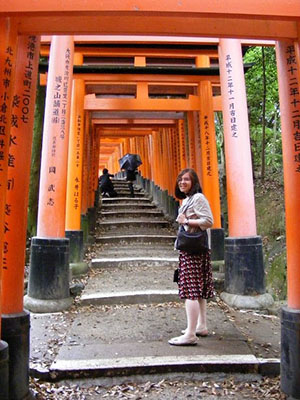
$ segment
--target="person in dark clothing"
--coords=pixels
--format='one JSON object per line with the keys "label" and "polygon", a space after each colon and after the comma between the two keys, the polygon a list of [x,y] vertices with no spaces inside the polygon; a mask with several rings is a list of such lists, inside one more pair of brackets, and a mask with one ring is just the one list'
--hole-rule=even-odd
{"label": "person in dark clothing", "polygon": [[130,195],[131,197],[135,197],[134,194],[133,182],[136,180],[137,169],[133,170],[127,169],[126,172],[126,179],[128,182],[128,186],[130,191]]}
{"label": "person in dark clothing", "polygon": [[102,172],[104,173],[99,177],[99,185],[101,192],[103,195],[103,196],[107,195],[110,197],[117,197],[117,193],[114,188],[114,186],[110,178],[111,177],[115,176],[113,175],[108,173],[108,171],[105,167]]}

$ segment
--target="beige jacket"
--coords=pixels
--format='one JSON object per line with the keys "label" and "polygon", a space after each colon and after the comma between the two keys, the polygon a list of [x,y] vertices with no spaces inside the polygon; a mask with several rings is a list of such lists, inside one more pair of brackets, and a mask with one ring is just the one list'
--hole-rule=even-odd
{"label": "beige jacket", "polygon": [[[213,224],[213,217],[208,201],[205,196],[201,193],[197,193],[192,196],[192,198],[188,197],[184,199],[181,206],[178,211],[180,213],[184,212],[186,218],[198,220],[198,224],[201,230],[210,228]],[[185,226],[184,224],[184,228],[190,232],[196,231],[197,229]],[[189,202],[188,208],[185,211],[186,205]]]}

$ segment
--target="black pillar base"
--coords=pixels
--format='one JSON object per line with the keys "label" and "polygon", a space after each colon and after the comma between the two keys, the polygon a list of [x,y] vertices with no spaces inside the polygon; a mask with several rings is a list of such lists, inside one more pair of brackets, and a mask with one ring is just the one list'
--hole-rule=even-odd
{"label": "black pillar base", "polygon": [[9,399],[22,400],[28,397],[29,393],[29,345],[30,317],[29,312],[25,311],[17,314],[3,314],[1,322],[2,324],[2,338],[9,344]]}
{"label": "black pillar base", "polygon": [[81,214],[81,228],[83,232],[83,242],[87,244],[89,232],[88,223],[88,214]]}
{"label": "black pillar base", "polygon": [[65,310],[71,305],[72,301],[69,290],[69,239],[65,238],[45,238],[33,237],[31,243],[30,272],[29,271],[28,294],[24,300],[25,308],[34,312],[52,312]]}
{"label": "black pillar base", "polygon": [[100,191],[99,189],[95,191],[95,196],[94,205],[97,209],[99,205],[100,195]]}
{"label": "black pillar base", "polygon": [[256,295],[265,293],[264,267],[263,258],[262,241],[260,236],[253,236],[251,237],[229,237],[225,239],[225,276],[224,289],[227,293],[243,295]]}
{"label": "black pillar base", "polygon": [[7,343],[1,340],[0,343],[0,400],[8,400],[9,398],[9,362],[8,345]]}
{"label": "black pillar base", "polygon": [[88,271],[88,264],[83,261],[84,252],[83,235],[83,231],[81,230],[73,231],[66,231],[66,236],[70,241],[70,258],[69,256],[70,263],[69,265],[72,276],[78,275],[82,275]]}
{"label": "black pillar base", "polygon": [[93,232],[95,230],[96,224],[96,219],[97,209],[94,207],[88,209],[88,218],[89,232]]}
{"label": "black pillar base", "polygon": [[65,232],[66,238],[70,239],[69,240],[69,262],[72,263],[77,262],[81,262],[83,259],[84,252],[83,239],[83,231],[81,230],[70,230]]}
{"label": "black pillar base", "polygon": [[211,257],[212,261],[223,260],[224,260],[224,231],[223,227],[218,229],[212,229],[210,230],[211,234]]}
{"label": "black pillar base", "polygon": [[281,388],[284,393],[295,399],[300,399],[300,309],[292,309],[287,307],[283,307],[281,313]]}

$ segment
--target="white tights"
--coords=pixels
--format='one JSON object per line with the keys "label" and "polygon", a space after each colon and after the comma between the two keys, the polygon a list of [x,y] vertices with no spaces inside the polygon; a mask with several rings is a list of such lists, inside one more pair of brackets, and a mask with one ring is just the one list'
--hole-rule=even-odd
{"label": "white tights", "polygon": [[196,330],[202,331],[207,330],[206,309],[206,299],[190,300],[186,298],[185,303],[187,322],[187,328],[184,336],[189,337],[194,337],[196,333]]}

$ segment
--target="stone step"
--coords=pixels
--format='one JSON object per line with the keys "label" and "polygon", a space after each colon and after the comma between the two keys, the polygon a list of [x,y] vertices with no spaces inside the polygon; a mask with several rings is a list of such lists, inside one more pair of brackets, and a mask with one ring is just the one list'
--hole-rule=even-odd
{"label": "stone step", "polygon": [[[169,346],[168,341],[171,337],[178,336],[185,325],[186,317],[183,303],[153,304],[144,305],[139,304],[110,307],[95,306],[89,313],[85,307],[79,308],[74,320],[66,335],[61,340],[60,349],[50,368],[40,372],[57,380],[65,379],[128,376],[148,374],[164,374],[161,379],[171,373],[239,373],[249,373],[254,374],[261,373],[271,367],[279,368],[279,360],[258,358],[250,349],[245,338],[237,328],[234,323],[214,301],[209,301],[207,317],[211,335],[205,338],[200,338],[198,346]],[[36,343],[36,350],[47,352],[47,344],[40,341]],[[38,377],[39,371],[35,371]]]}
{"label": "stone step", "polygon": [[[91,267],[90,278],[81,296],[80,300],[84,305],[91,304],[125,304],[148,303],[156,303],[174,301],[179,301],[177,284],[173,282],[174,271],[178,265],[178,260],[176,257],[164,258],[154,257],[124,257],[116,259],[100,258],[91,260]],[[215,288],[219,291],[222,287],[224,279],[224,275],[214,271],[213,275],[215,284]]]}
{"label": "stone step", "polygon": [[[147,258],[154,259],[152,258],[170,259],[175,260],[177,263],[179,254],[178,251],[174,249],[174,246],[168,243],[164,244],[159,243],[151,244],[152,245],[140,243],[133,246],[123,246],[106,243],[99,246],[95,252],[96,254],[93,260],[99,260],[104,263],[107,260],[113,260],[113,262],[118,263],[120,259],[132,259]],[[211,260],[213,271],[217,272],[224,273],[224,260],[216,260],[218,261]]]}
{"label": "stone step", "polygon": [[105,204],[111,204],[111,203],[115,204],[127,202],[125,203],[133,205],[138,204],[145,204],[150,203],[150,199],[147,197],[135,197],[133,198],[128,196],[120,197],[122,196],[118,197],[112,198],[107,197],[103,197],[102,199],[102,203]]}
{"label": "stone step", "polygon": [[127,291],[111,293],[95,292],[97,293],[83,294],[80,300],[82,306],[89,305],[120,305],[143,304],[149,304],[171,302],[178,302],[178,290],[165,290],[144,290],[131,292]]}
{"label": "stone step", "polygon": [[117,244],[119,248],[122,246],[128,247],[127,246],[133,247],[141,244],[149,246],[155,243],[159,243],[174,244],[175,238],[176,240],[176,235],[168,234],[163,235],[161,234],[148,234],[150,233],[142,234],[134,234],[127,232],[127,234],[119,235],[118,234],[114,235],[109,235],[97,234],[95,239],[96,243],[106,244]]}
{"label": "stone step", "polygon": [[139,256],[115,257],[101,257],[93,259],[92,258],[91,265],[92,268],[111,267],[128,267],[132,266],[139,267],[149,267],[147,268],[159,267],[172,266],[173,269],[177,267],[178,261],[178,256],[168,257],[166,256],[162,257],[151,255],[153,256],[143,256]]}
{"label": "stone step", "polygon": [[159,243],[142,245],[143,244],[136,244],[133,246],[123,246],[106,243],[107,244],[101,245],[97,248],[95,258],[108,258],[131,257],[141,257],[139,256],[148,257],[167,257],[165,258],[176,257],[178,260],[178,252],[173,249],[173,243],[167,243],[163,244]]}
{"label": "stone step", "polygon": [[105,221],[99,221],[99,226],[104,227],[110,227],[110,225],[114,224],[119,226],[124,225],[142,225],[146,224],[150,227],[154,225],[158,225],[163,227],[165,226],[169,226],[170,224],[168,221],[160,219],[160,220],[153,221],[145,219],[120,219],[115,222]]}
{"label": "stone step", "polygon": [[[130,193],[129,189],[125,190],[116,190],[117,194],[116,198],[117,197],[131,197],[131,193]],[[134,197],[139,197],[137,198],[145,197],[145,194],[142,192],[141,192],[134,190]]]}
{"label": "stone step", "polygon": [[155,220],[151,219],[147,220],[145,219],[141,220],[125,219],[108,219],[104,220],[98,221],[97,226],[97,236],[103,235],[124,234],[154,234],[161,235],[174,233],[174,229],[170,227],[170,223],[164,220]]}
{"label": "stone step", "polygon": [[[125,202],[123,203],[114,203],[110,202],[112,203],[102,203],[101,207],[99,208],[99,212],[106,211],[128,211],[129,208],[129,204]],[[148,210],[155,210],[158,208],[152,203],[143,203],[139,202],[135,204],[134,205],[134,209],[138,211],[143,210],[147,211]],[[131,202],[130,207],[131,208],[133,208],[132,204]]]}
{"label": "stone step", "polygon": [[134,218],[147,219],[161,220],[163,218],[163,214],[162,211],[156,209],[150,210],[127,210],[123,209],[125,210],[104,211],[100,211],[99,216],[101,218],[100,223],[105,220],[110,219],[113,221],[116,219],[130,219]]}
{"label": "stone step", "polygon": [[[114,189],[116,190],[125,191],[129,191],[130,193],[129,186],[128,184],[123,185],[125,184],[120,185],[118,184],[114,184]],[[144,190],[139,186],[133,185],[134,191],[137,192],[144,192]]]}
{"label": "stone step", "polygon": [[105,236],[112,236],[117,235],[115,236],[138,235],[156,235],[160,236],[165,235],[171,235],[172,233],[168,226],[161,226],[153,224],[151,225],[145,221],[143,224],[135,223],[129,224],[131,223],[125,224],[127,223],[121,224],[112,224],[108,223],[107,225],[101,225],[97,226],[97,230],[96,235],[98,237],[102,235]]}

